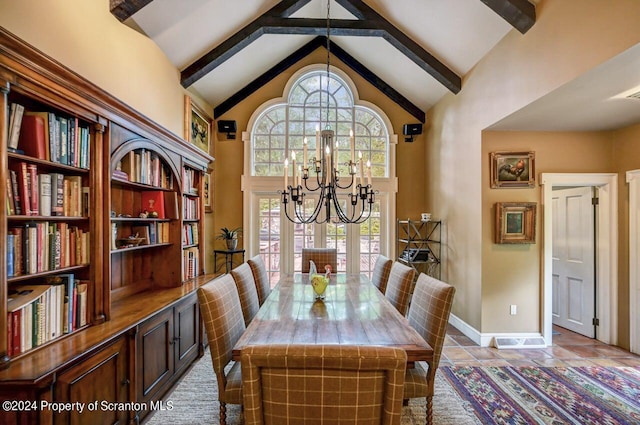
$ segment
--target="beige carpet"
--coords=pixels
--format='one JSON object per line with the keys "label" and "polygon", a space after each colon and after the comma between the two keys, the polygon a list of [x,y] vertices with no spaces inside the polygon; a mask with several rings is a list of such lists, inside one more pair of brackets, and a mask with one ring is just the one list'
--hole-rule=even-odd
{"label": "beige carpet", "polygon": [[[204,425],[219,424],[219,404],[217,400],[217,386],[208,349],[206,354],[198,361],[194,365],[175,389],[164,400],[172,403],[172,410],[155,412],[145,423],[145,425]],[[436,382],[436,394],[434,398],[434,423],[440,425],[479,425],[480,423],[467,405],[442,376],[439,371]],[[425,399],[411,399],[408,406],[403,407],[402,425],[420,425],[425,424]],[[240,406],[234,405],[227,405],[227,425],[242,425],[243,421]]]}

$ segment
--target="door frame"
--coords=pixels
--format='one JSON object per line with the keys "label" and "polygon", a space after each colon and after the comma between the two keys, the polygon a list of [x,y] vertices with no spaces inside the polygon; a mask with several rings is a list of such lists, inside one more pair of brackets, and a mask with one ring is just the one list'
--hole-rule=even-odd
{"label": "door frame", "polygon": [[640,267],[637,262],[640,261],[640,238],[637,233],[640,232],[640,214],[637,209],[640,204],[640,170],[632,170],[626,172],[626,179],[629,189],[629,225],[628,229],[629,241],[629,303],[630,331],[630,351],[637,354],[640,353],[640,289],[637,285],[640,278]]}
{"label": "door frame", "polygon": [[543,217],[543,239],[542,243],[543,255],[543,282],[541,307],[542,327],[542,335],[547,346],[552,346],[552,297],[553,291],[552,242],[553,238],[552,225],[552,198],[554,186],[594,186],[598,188],[599,206],[596,216],[596,259],[597,313],[600,320],[600,325],[597,329],[597,339],[608,344],[617,344],[618,340],[617,330],[618,282],[618,187],[618,173],[541,173]]}

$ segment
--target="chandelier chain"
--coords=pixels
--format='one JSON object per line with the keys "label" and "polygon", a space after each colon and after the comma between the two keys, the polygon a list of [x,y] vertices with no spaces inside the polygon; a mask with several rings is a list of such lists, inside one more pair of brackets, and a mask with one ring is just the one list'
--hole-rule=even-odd
{"label": "chandelier chain", "polygon": [[331,55],[330,46],[330,8],[331,0],[327,0],[327,34],[326,38],[327,46],[326,51],[327,49],[327,77],[326,86],[327,84],[326,91],[327,96],[326,113],[326,125],[328,129],[329,123],[329,109],[330,105],[329,98],[329,90],[330,68],[330,53]]}

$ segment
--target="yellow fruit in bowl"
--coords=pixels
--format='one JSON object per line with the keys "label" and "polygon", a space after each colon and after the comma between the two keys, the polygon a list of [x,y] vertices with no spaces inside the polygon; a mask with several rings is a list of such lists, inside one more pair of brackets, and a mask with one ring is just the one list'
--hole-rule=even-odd
{"label": "yellow fruit in bowl", "polygon": [[325,292],[328,284],[329,283],[329,279],[322,275],[317,274],[313,274],[311,278],[311,283],[314,291],[318,296],[322,296]]}

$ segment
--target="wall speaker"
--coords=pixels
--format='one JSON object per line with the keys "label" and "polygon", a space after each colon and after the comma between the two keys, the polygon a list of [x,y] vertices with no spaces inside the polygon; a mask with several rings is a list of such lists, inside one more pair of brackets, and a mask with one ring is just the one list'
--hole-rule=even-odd
{"label": "wall speaker", "polygon": [[423,127],[421,123],[418,123],[414,124],[405,124],[403,127],[403,135],[408,136],[410,136],[422,134],[422,127]]}
{"label": "wall speaker", "polygon": [[422,134],[422,125],[421,123],[418,123],[414,124],[407,124],[403,125],[403,135],[407,136],[409,136],[405,138],[405,142],[413,142],[413,136],[417,135]]}
{"label": "wall speaker", "polygon": [[218,126],[218,132],[221,133],[226,133],[227,135],[227,139],[235,139],[235,134],[237,130],[236,120],[218,120],[217,124]]}

